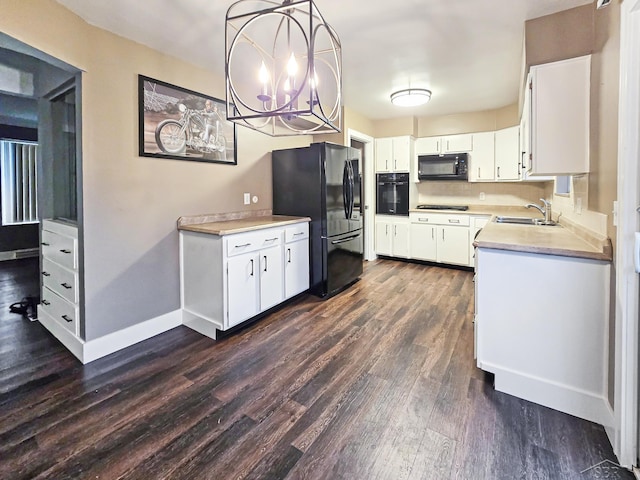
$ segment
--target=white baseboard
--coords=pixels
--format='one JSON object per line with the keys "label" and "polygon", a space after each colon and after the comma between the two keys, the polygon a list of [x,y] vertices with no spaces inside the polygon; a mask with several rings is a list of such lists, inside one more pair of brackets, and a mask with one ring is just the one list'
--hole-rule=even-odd
{"label": "white baseboard", "polygon": [[167,331],[178,326],[182,325],[182,311],[179,309],[107,335],[88,341],[84,341],[74,335],[63,326],[40,309],[38,313],[38,321],[50,332],[75,356],[84,364],[88,363],[140,342]]}
{"label": "white baseboard", "polygon": [[0,261],[6,261],[19,259],[26,258],[38,257],[40,253],[39,248],[34,248],[22,249],[14,250],[10,251],[0,252]]}
{"label": "white baseboard", "polygon": [[211,338],[215,340],[217,329],[221,329],[223,326],[210,321],[192,313],[186,309],[182,309],[182,323],[186,326],[201,334]]}
{"label": "white baseboard", "polygon": [[605,396],[582,390],[569,385],[562,384],[535,377],[520,372],[510,371],[484,362],[482,366],[483,369],[494,373],[495,377],[494,385],[496,390],[578,417],[612,428],[615,424],[615,419],[612,411]]}
{"label": "white baseboard", "polygon": [[174,328],[183,324],[181,310],[179,309],[160,316],[95,339],[84,343],[83,355],[82,362],[85,364],[145,340]]}

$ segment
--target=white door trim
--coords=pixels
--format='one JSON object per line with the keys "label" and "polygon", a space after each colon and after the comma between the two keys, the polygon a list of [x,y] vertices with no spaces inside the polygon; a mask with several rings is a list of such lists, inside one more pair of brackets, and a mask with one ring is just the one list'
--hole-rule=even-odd
{"label": "white door trim", "polygon": [[365,157],[363,177],[365,182],[364,185],[364,220],[365,224],[364,241],[364,260],[373,260],[377,259],[374,248],[374,234],[375,230],[374,226],[375,198],[375,171],[374,166],[375,162],[374,155],[374,138],[358,131],[349,128],[347,131],[347,146],[350,146],[352,139],[361,142],[365,144]]}
{"label": "white door trim", "polygon": [[615,377],[614,408],[616,420],[612,442],[620,464],[628,468],[636,464],[638,449],[638,361],[639,279],[634,270],[634,234],[639,228],[639,216],[636,208],[640,203],[640,164],[640,146],[638,136],[640,122],[640,0],[625,0],[621,5],[620,89],[619,108],[618,170],[618,223],[616,253],[616,302]]}

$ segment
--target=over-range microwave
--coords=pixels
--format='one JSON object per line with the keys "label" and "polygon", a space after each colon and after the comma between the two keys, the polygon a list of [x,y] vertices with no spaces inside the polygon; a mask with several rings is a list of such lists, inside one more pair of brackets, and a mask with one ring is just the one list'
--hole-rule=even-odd
{"label": "over-range microwave", "polygon": [[433,155],[418,155],[418,176],[420,180],[460,180],[464,181],[468,180],[468,153],[459,153],[457,154]]}

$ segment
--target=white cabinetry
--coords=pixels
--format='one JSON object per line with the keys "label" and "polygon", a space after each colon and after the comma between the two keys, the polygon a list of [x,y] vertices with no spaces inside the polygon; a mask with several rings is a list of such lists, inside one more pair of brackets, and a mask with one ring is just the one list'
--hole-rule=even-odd
{"label": "white cabinetry", "polygon": [[469,182],[494,181],[495,177],[495,133],[492,131],[473,134],[473,148],[469,155]]}
{"label": "white cabinetry", "polygon": [[184,324],[215,339],[215,329],[225,330],[245,321],[295,295],[309,288],[309,269],[308,223],[301,223],[286,227],[274,227],[223,236],[185,230],[180,230],[181,252],[181,289]]}
{"label": "white cabinetry", "polygon": [[80,285],[78,274],[78,253],[77,226],[52,220],[43,220],[42,225],[41,237],[42,255],[42,277],[41,302],[38,308],[38,318],[45,325],[53,320],[75,336],[80,337],[79,296]]}
{"label": "white cabinetry", "polygon": [[424,137],[416,139],[415,147],[417,155],[436,155],[450,153],[472,152],[474,139],[472,134],[460,134],[458,135],[452,135],[433,137]]}
{"label": "white cabinetry", "polygon": [[521,159],[519,131],[519,126],[509,127],[495,132],[495,179],[499,181],[511,181],[518,180],[520,176],[520,163]]}
{"label": "white cabinetry", "polygon": [[376,254],[380,255],[409,258],[409,219],[405,217],[398,217],[377,215],[375,221],[375,238]]}
{"label": "white cabinetry", "polygon": [[585,56],[531,67],[528,82],[531,98],[530,136],[531,154],[529,167],[531,175],[565,175],[585,173],[589,171],[590,81],[590,56]]}
{"label": "white cabinetry", "polygon": [[[608,353],[609,284],[610,280],[609,262],[578,258],[478,248],[476,287],[476,349],[478,367],[495,375],[495,389],[599,424],[609,424],[606,372]],[[523,303],[523,288],[537,288],[536,294]]]}
{"label": "white cabinetry", "polygon": [[492,216],[486,215],[475,215],[470,217],[470,252],[469,254],[470,262],[469,266],[475,267],[475,248],[473,244],[477,235],[482,228],[487,224],[491,217]]}
{"label": "white cabinetry", "polygon": [[409,136],[381,138],[375,140],[375,158],[376,172],[409,172],[411,160],[413,156],[413,139]]}
{"label": "white cabinetry", "polygon": [[410,258],[443,263],[469,266],[469,216],[456,214],[422,213],[410,213],[411,244]]}
{"label": "white cabinetry", "polygon": [[285,228],[285,245],[284,256],[285,278],[285,298],[290,298],[309,289],[309,232],[308,223],[303,223]]}

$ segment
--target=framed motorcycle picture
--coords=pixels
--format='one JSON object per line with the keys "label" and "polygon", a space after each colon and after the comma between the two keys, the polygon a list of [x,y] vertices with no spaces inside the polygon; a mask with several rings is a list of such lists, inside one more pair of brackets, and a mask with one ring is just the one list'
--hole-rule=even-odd
{"label": "framed motorcycle picture", "polygon": [[224,101],[141,75],[138,75],[139,116],[139,156],[165,158],[237,165],[236,125],[226,119],[226,105]]}

